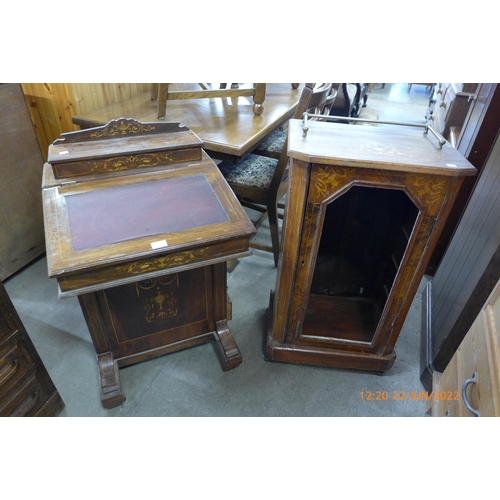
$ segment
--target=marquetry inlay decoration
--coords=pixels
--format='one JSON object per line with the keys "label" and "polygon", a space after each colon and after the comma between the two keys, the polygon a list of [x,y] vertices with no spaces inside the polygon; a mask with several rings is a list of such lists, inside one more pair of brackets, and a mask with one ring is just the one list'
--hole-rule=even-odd
{"label": "marquetry inlay decoration", "polygon": [[[98,173],[114,172],[160,166],[179,161],[179,154],[175,151],[170,153],[164,152],[125,156],[117,156],[101,160],[94,160],[86,162],[80,161],[73,164],[54,165],[54,170],[57,175],[62,175],[69,177],[93,174]],[[188,152],[196,150],[185,150]]]}
{"label": "marquetry inlay decoration", "polygon": [[96,138],[108,137],[113,138],[122,135],[122,136],[149,132],[156,130],[156,126],[153,124],[143,124],[137,121],[128,119],[119,119],[110,121],[105,128],[96,131],[90,134],[91,137]]}
{"label": "marquetry inlay decoration", "polygon": [[128,274],[143,274],[173,267],[187,264],[197,259],[201,258],[206,251],[209,250],[209,246],[195,251],[189,251],[181,252],[171,255],[163,256],[148,260],[134,262],[129,265],[119,266],[115,268],[117,273],[125,272]]}
{"label": "marquetry inlay decoration", "polygon": [[179,288],[179,280],[178,273],[172,276],[168,275],[157,279],[149,279],[135,284],[137,296],[143,303],[143,309],[145,312],[145,319],[148,323],[152,323],[158,320],[162,320],[167,317],[174,317],[178,315],[177,299],[174,291]]}
{"label": "marquetry inlay decoration", "polygon": [[[107,171],[113,171],[126,170],[132,168],[138,168],[156,166],[163,162],[174,161],[169,153],[163,153],[161,154],[146,154],[112,158],[107,160],[102,163],[102,168]],[[94,163],[95,168],[100,164]]]}
{"label": "marquetry inlay decoration", "polygon": [[413,175],[409,174],[407,177],[407,182],[416,195],[430,211],[432,211],[435,207],[440,205],[445,190],[448,184],[447,180],[443,178],[441,179],[428,175]]}
{"label": "marquetry inlay decoration", "polygon": [[[426,207],[432,213],[434,208],[439,206],[446,190],[448,183],[447,179],[429,175],[419,175],[399,173],[383,172],[377,172],[379,173],[364,171],[364,180],[369,182],[373,178],[378,184],[382,180],[390,185],[402,188],[406,186],[414,195],[420,201],[421,205]],[[326,199],[332,194],[337,192],[339,188],[347,184],[352,181],[356,182],[357,175],[355,169],[351,169],[342,167],[328,167],[330,168],[319,167],[317,173],[314,177],[314,188],[312,200],[314,203],[321,202]]]}
{"label": "marquetry inlay decoration", "polygon": [[329,196],[329,194],[335,192],[337,188],[346,183],[352,175],[352,171],[348,169],[339,167],[333,168],[325,168],[319,167],[314,186],[315,188],[315,197],[314,201],[317,202]]}

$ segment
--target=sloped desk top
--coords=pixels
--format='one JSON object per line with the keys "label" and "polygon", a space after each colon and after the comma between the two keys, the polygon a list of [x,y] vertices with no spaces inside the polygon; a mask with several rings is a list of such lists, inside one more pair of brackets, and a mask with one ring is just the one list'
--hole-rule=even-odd
{"label": "sloped desk top", "polygon": [[[90,180],[68,184],[49,183],[43,190],[48,269],[50,277],[58,278],[62,297],[104,288],[153,276],[171,268],[176,270],[249,255],[248,238],[256,231],[212,160],[204,153],[202,161],[191,164],[176,164],[174,168]],[[50,173],[44,172],[45,178],[50,177]],[[51,167],[45,164],[45,171]]]}

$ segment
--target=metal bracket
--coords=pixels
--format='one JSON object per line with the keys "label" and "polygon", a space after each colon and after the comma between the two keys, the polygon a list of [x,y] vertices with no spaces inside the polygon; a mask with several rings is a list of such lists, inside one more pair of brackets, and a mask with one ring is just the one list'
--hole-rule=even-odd
{"label": "metal bracket", "polygon": [[421,124],[401,122],[387,121],[374,120],[359,118],[344,117],[331,115],[326,115],[310,114],[306,112],[303,115],[303,136],[306,137],[309,129],[307,121],[310,118],[314,118],[321,119],[321,121],[345,121],[345,120],[357,122],[380,124],[415,127],[424,129],[424,134],[426,134],[430,131],[434,135],[438,141],[438,149],[442,149],[442,147],[446,142],[446,140],[428,124]]}

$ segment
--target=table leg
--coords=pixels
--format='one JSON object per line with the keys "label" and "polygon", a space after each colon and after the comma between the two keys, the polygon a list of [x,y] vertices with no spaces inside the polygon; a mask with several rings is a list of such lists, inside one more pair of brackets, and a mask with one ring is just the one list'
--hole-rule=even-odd
{"label": "table leg", "polygon": [[254,83],[255,89],[255,93],[253,99],[254,102],[253,109],[254,114],[258,115],[262,115],[264,108],[263,104],[265,99],[266,93],[266,83]]}

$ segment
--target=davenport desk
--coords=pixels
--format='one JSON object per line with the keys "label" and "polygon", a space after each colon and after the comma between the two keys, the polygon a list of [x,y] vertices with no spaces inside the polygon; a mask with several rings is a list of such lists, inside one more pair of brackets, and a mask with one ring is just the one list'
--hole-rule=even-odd
{"label": "davenport desk", "polygon": [[[291,118],[298,103],[302,89],[293,89],[291,83],[267,83],[263,114],[259,116],[253,113],[253,101],[251,97],[226,98],[210,98],[169,101],[165,120],[185,125],[203,141],[205,150],[215,159],[236,161],[250,152],[273,130]],[[157,113],[157,102],[151,100],[150,93],[145,93],[72,118],[74,123],[83,129],[103,125],[114,119],[123,117],[132,118],[141,122],[158,122]]]}
{"label": "davenport desk", "polygon": [[223,369],[230,369],[240,364],[243,358],[226,323],[232,313],[226,290],[226,261],[249,255],[249,239],[256,231],[214,163],[202,149],[203,143],[193,132],[177,123],[145,123],[122,119],[101,127],[65,134],[50,146],[48,161],[44,166],[43,201],[48,270],[50,277],[58,280],[60,298],[77,295],[97,354],[102,405],[109,408],[124,401],[119,376],[119,368],[204,342],[213,341]]}
{"label": "davenport desk", "polygon": [[465,176],[474,175],[477,170],[449,144],[415,128],[399,126],[356,126],[316,121],[310,123],[305,135],[302,120],[290,120],[289,128],[290,172],[276,287],[271,297],[266,355],[272,360],[384,372],[392,366],[396,357],[394,347],[441,230]]}

